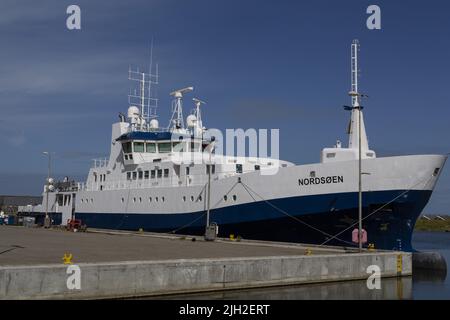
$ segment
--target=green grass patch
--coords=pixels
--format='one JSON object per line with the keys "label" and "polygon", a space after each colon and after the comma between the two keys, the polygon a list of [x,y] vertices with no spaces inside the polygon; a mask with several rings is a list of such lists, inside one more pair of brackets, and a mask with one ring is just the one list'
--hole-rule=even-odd
{"label": "green grass patch", "polygon": [[444,216],[445,220],[438,219],[434,218],[431,219],[433,220],[429,220],[422,218],[422,217],[418,219],[415,226],[415,230],[422,231],[427,231],[446,232],[450,232],[450,217],[448,216]]}

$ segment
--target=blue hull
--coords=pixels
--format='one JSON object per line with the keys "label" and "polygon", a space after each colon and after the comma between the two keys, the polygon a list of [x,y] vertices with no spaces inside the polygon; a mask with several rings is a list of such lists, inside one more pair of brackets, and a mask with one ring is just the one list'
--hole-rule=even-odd
{"label": "blue hull", "polygon": [[[346,229],[349,229],[325,244],[329,245],[352,246],[351,235],[354,227],[349,227],[358,222],[358,193],[340,193],[334,194],[294,197],[271,200],[269,204],[263,201],[250,203],[211,210],[211,221],[219,224],[219,236],[227,237],[231,234],[238,235],[245,239],[252,239],[320,244]],[[412,251],[411,238],[415,223],[418,217],[431,196],[431,191],[408,191],[396,190],[392,191],[364,192],[363,197],[363,217],[368,217],[363,220],[363,228],[368,232],[368,243],[373,243],[375,247],[380,249]],[[128,213],[124,214],[92,213],[75,213],[76,218],[82,220],[88,227],[125,230],[137,230],[142,229],[153,232],[173,232],[182,234],[203,235],[206,221],[206,213],[202,211],[185,214],[140,214]],[[371,213],[388,203],[384,208],[373,214]],[[394,202],[389,202],[398,197]]]}

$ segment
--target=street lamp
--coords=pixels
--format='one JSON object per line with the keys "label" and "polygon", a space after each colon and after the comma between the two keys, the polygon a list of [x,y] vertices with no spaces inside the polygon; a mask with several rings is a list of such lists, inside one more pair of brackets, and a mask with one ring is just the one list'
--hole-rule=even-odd
{"label": "street lamp", "polygon": [[50,184],[51,164],[51,152],[46,151],[42,153],[48,156],[48,173],[46,181],[46,210],[45,215],[44,226],[45,228],[49,228],[51,224],[48,212],[49,194]]}

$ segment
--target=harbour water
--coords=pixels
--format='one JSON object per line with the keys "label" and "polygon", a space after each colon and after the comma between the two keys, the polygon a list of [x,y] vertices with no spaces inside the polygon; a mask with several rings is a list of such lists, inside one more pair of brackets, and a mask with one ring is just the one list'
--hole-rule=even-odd
{"label": "harbour water", "polygon": [[[323,284],[317,284],[256,289],[197,294],[181,295],[166,297],[163,299],[221,299],[225,300],[230,299],[264,299],[271,300],[276,299],[289,300],[302,300],[317,299],[321,300],[334,299],[354,299],[358,300],[363,299],[413,299],[417,300],[426,299],[450,299],[450,278],[445,274],[441,274],[431,271],[420,271],[414,273],[413,277],[382,279],[380,290],[370,290],[367,288],[366,281],[353,281]],[[419,251],[436,251],[441,253],[449,264],[450,260],[450,233],[436,232],[415,232],[413,236],[413,247]]]}

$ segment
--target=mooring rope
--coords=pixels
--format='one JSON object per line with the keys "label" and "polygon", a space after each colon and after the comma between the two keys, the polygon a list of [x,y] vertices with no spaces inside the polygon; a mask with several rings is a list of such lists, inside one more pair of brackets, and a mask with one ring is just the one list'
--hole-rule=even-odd
{"label": "mooring rope", "polygon": [[[253,190],[247,185],[241,181],[241,183],[248,193],[252,196],[249,190],[251,191],[265,202],[276,210],[283,214],[304,225],[324,235],[328,236],[332,236],[332,235],[309,224],[290,214],[270,202]],[[344,243],[352,245],[354,244],[350,242],[342,239],[336,238],[338,240]]]}
{"label": "mooring rope", "polygon": [[[390,201],[366,216],[362,218],[362,221],[383,209],[385,207],[397,200],[399,198],[411,191],[413,188],[422,183],[425,179],[420,181],[394,198]],[[345,229],[336,234],[336,235],[320,244],[320,246],[321,246],[327,243],[344,232],[355,226],[360,223],[359,222],[358,220],[357,222],[351,225]],[[433,176],[430,176],[426,182],[425,184],[426,186]]]}
{"label": "mooring rope", "polygon": [[[205,216],[207,212],[205,211],[204,213],[187,224],[180,227],[169,232],[170,233],[175,233],[191,225],[195,222],[199,220],[201,218]],[[209,209],[211,210],[215,208],[222,202],[224,197],[220,197],[222,198],[213,206]],[[239,184],[239,181],[237,181],[230,189],[225,195],[228,196],[229,193],[234,189],[237,184]],[[206,187],[207,183],[204,188],[202,190]]]}

